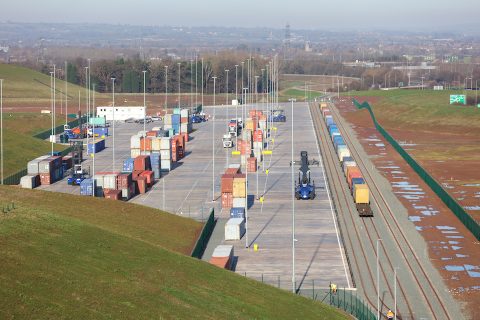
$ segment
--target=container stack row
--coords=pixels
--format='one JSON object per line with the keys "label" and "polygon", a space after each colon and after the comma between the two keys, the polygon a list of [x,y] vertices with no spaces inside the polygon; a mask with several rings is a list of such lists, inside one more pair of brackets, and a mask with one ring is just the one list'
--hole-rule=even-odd
{"label": "container stack row", "polygon": [[373,213],[370,207],[369,194],[369,188],[356,162],[352,156],[339,129],[332,116],[331,111],[326,103],[321,103],[320,106],[321,112],[327,127],[331,141],[334,147],[347,182],[358,212],[360,216],[372,216]]}
{"label": "container stack row", "polygon": [[23,188],[32,189],[41,185],[49,185],[63,179],[64,172],[72,167],[72,156],[54,156],[44,155],[46,156],[41,156],[28,162],[27,167],[27,175],[20,179],[20,184]]}
{"label": "container stack row", "polygon": [[176,135],[182,133],[191,133],[192,129],[192,126],[190,114],[190,110],[188,109],[175,108],[173,111],[173,114],[165,114],[164,119],[164,130],[168,131],[173,130],[173,134],[171,135]]}

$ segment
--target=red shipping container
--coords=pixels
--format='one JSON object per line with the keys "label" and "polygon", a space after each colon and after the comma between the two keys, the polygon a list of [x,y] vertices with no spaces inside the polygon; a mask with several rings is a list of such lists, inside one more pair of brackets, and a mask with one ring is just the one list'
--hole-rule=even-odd
{"label": "red shipping container", "polygon": [[136,188],[136,193],[142,194],[146,193],[147,188],[146,177],[139,176],[135,182]]}
{"label": "red shipping container", "polygon": [[134,170],[132,173],[132,179],[133,181],[137,181],[138,178],[144,170]]}
{"label": "red shipping container", "polygon": [[231,193],[222,193],[222,208],[231,208],[233,205],[233,194]]}
{"label": "red shipping container", "polygon": [[188,117],[181,117],[181,123],[188,123]]}
{"label": "red shipping container", "polygon": [[41,173],[40,176],[40,181],[41,185],[50,185],[52,183],[51,178],[51,174],[49,173]]}
{"label": "red shipping container", "polygon": [[246,178],[246,174],[238,173],[239,174],[235,174],[234,177],[235,178]]}
{"label": "red shipping container", "polygon": [[64,156],[62,159],[62,163],[65,164],[66,169],[68,169],[72,168],[73,163],[73,159],[72,156]]}
{"label": "red shipping container", "polygon": [[263,140],[263,134],[262,130],[255,130],[254,133],[253,140],[256,142],[262,142]]}
{"label": "red shipping container", "polygon": [[183,136],[185,143],[189,141],[189,137],[188,133],[185,132],[181,134]]}
{"label": "red shipping container", "polygon": [[248,163],[247,168],[248,172],[256,172],[257,170],[257,161],[256,157],[252,157],[247,159]]}
{"label": "red shipping container", "polygon": [[157,137],[158,131],[148,131],[146,134],[147,137]]}
{"label": "red shipping container", "polygon": [[144,155],[140,155],[142,156],[137,156],[134,160],[134,170],[143,170],[141,171],[147,170],[151,170],[150,160],[150,156]]}
{"label": "red shipping container", "polygon": [[228,168],[225,170],[225,174],[233,175],[239,173],[240,168]]}
{"label": "red shipping container", "polygon": [[146,178],[146,182],[149,187],[153,185],[154,181],[154,172],[152,171],[147,171],[149,170],[142,172],[140,175],[140,177],[144,177]]}
{"label": "red shipping container", "polygon": [[256,110],[255,109],[251,109],[250,111],[249,109],[249,117],[252,118],[256,115]]}
{"label": "red shipping container", "polygon": [[127,188],[132,182],[132,173],[125,173],[117,176],[117,189],[119,190]]}
{"label": "red shipping container", "polygon": [[147,137],[145,138],[141,137],[140,140],[140,148],[141,150],[150,151],[152,150],[152,141],[151,139]]}
{"label": "red shipping container", "polygon": [[233,181],[234,175],[232,174],[223,174],[221,177],[221,192],[224,193],[232,193],[233,191]]}
{"label": "red shipping container", "polygon": [[355,178],[363,178],[362,173],[358,170],[352,170],[348,172],[348,175],[347,180],[350,190],[352,187],[352,179]]}
{"label": "red shipping container", "polygon": [[116,200],[120,200],[121,194],[121,190],[110,190],[104,189],[104,197],[107,199]]}
{"label": "red shipping container", "polygon": [[231,265],[230,257],[211,257],[210,262],[209,260],[210,264],[211,264],[221,268],[229,270]]}

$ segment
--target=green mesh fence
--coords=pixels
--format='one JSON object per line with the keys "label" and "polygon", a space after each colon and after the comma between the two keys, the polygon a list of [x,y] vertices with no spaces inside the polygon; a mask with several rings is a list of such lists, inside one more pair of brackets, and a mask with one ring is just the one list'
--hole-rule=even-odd
{"label": "green mesh fence", "polygon": [[205,224],[199,237],[193,250],[192,251],[191,256],[196,258],[200,260],[206,248],[211,235],[213,231],[215,224],[214,213],[214,209],[213,207],[210,211],[209,216]]}
{"label": "green mesh fence", "polygon": [[367,109],[370,114],[376,128],[382,135],[395,149],[411,167],[422,179],[437,195],[446,205],[459,219],[465,226],[476,238],[478,240],[480,240],[480,226],[449,193],[431,176],[427,172],[424,168],[417,163],[400,145],[377,121],[370,105],[366,102],[360,103],[354,99],[353,100],[354,105],[359,109]]}

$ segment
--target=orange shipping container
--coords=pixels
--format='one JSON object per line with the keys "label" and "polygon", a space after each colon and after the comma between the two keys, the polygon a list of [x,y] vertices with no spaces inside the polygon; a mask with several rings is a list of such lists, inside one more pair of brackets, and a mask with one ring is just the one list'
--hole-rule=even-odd
{"label": "orange shipping container", "polygon": [[235,175],[235,174],[239,173],[239,170],[241,169],[237,168],[228,168],[225,170],[225,174]]}
{"label": "orange shipping container", "polygon": [[120,190],[112,190],[104,189],[104,197],[107,199],[116,200],[120,200],[121,195],[122,191]]}
{"label": "orange shipping container", "polygon": [[231,261],[230,257],[213,257],[210,259],[210,263],[218,267],[229,270],[230,268]]}
{"label": "orange shipping container", "polygon": [[139,176],[136,181],[136,192],[140,194],[142,194],[146,193],[147,188],[146,177]]}
{"label": "orange shipping container", "polygon": [[232,193],[233,191],[233,183],[234,175],[232,174],[223,174],[221,178],[221,192],[224,193]]}
{"label": "orange shipping container", "polygon": [[140,140],[140,148],[141,150],[150,151],[152,150],[152,141],[151,139],[147,137],[145,138],[141,137]]}
{"label": "orange shipping container", "polygon": [[154,173],[153,171],[145,170],[147,171],[143,171],[140,175],[140,177],[144,177],[146,178],[146,182],[149,187],[153,185],[154,181]]}
{"label": "orange shipping container", "polygon": [[250,157],[252,158],[248,158],[248,164],[247,168],[248,172],[256,172],[257,170],[257,161],[256,157]]}
{"label": "orange shipping container", "polygon": [[347,181],[350,188],[351,188],[352,180],[352,178],[359,178],[363,177],[360,170],[356,166],[352,166],[347,168]]}
{"label": "orange shipping container", "polygon": [[148,131],[146,134],[147,137],[157,137],[158,131]]}
{"label": "orange shipping container", "polygon": [[262,130],[256,130],[254,133],[253,141],[254,140],[256,142],[262,142],[263,140],[263,134]]}

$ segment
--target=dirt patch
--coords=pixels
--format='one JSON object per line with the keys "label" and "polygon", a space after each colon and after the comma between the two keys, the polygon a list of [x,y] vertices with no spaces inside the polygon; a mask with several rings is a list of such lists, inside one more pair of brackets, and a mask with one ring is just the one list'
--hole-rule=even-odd
{"label": "dirt patch", "polygon": [[[350,99],[345,99],[337,102],[337,107],[344,118],[350,123],[363,147],[381,173],[390,183],[394,193],[408,211],[410,221],[424,238],[429,248],[429,257],[434,265],[439,271],[452,295],[464,305],[464,315],[472,315],[480,313],[480,299],[480,247],[475,238],[458,219],[429,188],[373,126],[369,113],[365,110],[357,110],[352,104]],[[470,186],[464,181],[473,181],[470,163],[467,165],[461,160],[438,162],[430,162],[422,159],[421,164],[426,166],[435,177],[443,177],[442,182],[454,187],[448,190],[457,198],[466,198],[461,200],[461,205],[475,204],[475,186]],[[425,151],[424,144],[430,144],[432,140],[421,140],[411,132],[398,130],[392,133],[397,140],[405,140],[404,147],[415,156]],[[447,146],[455,140],[453,136],[451,141],[445,138]],[[449,176],[448,172],[455,172],[453,181]],[[374,103],[376,98],[368,98],[369,102]],[[416,141],[408,146],[408,140]]]}

